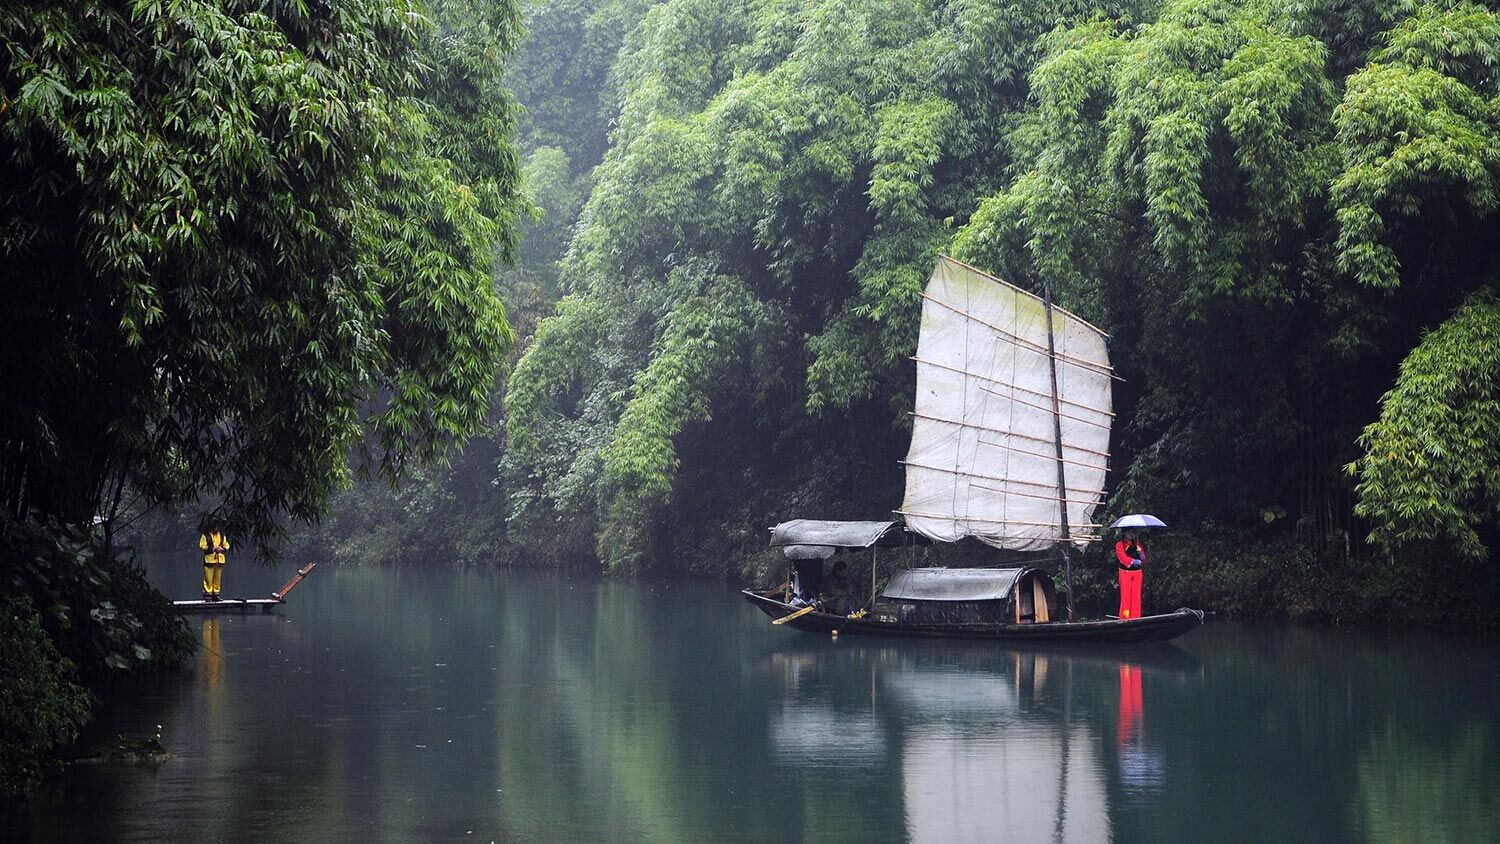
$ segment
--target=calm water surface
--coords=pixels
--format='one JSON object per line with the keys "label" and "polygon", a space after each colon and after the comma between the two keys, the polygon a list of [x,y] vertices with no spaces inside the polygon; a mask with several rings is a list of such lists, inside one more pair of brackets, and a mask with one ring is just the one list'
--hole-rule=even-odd
{"label": "calm water surface", "polygon": [[[171,757],[160,765],[77,766],[24,814],[4,820],[4,840],[299,842],[340,841],[963,842],[1500,841],[1500,650],[1491,643],[1416,634],[1393,636],[1214,623],[1170,646],[1021,651],[987,644],[828,639],[778,628],[719,584],[574,580],[550,574],[323,566],[275,614],[189,619],[204,644],[192,673],[110,706],[102,729],[147,734],[160,723]],[[290,571],[230,565],[226,594],[263,594],[283,583]],[[194,593],[198,567],[185,556],[151,561],[153,578],[174,596]]]}

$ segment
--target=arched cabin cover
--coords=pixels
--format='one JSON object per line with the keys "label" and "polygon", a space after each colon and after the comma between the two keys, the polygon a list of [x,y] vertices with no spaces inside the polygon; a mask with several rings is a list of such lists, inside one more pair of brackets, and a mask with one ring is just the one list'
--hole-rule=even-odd
{"label": "arched cabin cover", "polygon": [[1044,571],[1028,567],[990,569],[925,568],[902,571],[892,576],[876,603],[874,614],[877,618],[904,623],[1046,623],[1057,615],[1057,595],[1051,576]]}

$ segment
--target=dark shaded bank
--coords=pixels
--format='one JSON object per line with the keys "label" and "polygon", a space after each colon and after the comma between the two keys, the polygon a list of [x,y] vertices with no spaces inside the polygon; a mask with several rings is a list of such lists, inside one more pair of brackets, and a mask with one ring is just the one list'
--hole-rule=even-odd
{"label": "dark shaded bank", "polygon": [[0,796],[12,797],[32,788],[62,750],[78,736],[103,686],[126,678],[162,672],[181,666],[197,647],[194,639],[164,597],[147,581],[132,552],[110,549],[86,532],[50,521],[17,521],[8,515],[0,516]]}

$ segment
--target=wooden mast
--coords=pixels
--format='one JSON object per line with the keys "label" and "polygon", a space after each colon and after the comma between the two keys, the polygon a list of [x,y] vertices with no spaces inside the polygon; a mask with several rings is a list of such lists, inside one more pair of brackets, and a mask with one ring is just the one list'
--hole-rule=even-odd
{"label": "wooden mast", "polygon": [[1060,525],[1063,543],[1062,548],[1067,589],[1067,617],[1070,622],[1074,619],[1074,593],[1071,575],[1071,558],[1069,546],[1071,536],[1067,509],[1066,486],[1061,427],[1061,414],[1057,372],[1057,357],[1055,346],[1053,320],[1053,306],[1050,284],[1044,284],[1044,304],[1047,322],[1047,348],[1052,392],[1051,396],[1055,438],[1054,442],[1057,473],[1057,489],[1060,512]]}

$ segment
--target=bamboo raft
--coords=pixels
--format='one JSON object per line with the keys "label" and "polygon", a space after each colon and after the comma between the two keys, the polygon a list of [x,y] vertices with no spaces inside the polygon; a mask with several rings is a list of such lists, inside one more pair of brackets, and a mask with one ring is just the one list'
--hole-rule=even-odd
{"label": "bamboo raft", "polygon": [[248,612],[256,610],[267,613],[285,602],[285,596],[303,580],[315,567],[317,563],[312,563],[300,569],[280,590],[273,592],[269,598],[226,598],[215,601],[203,600],[177,600],[172,602],[173,609],[182,613],[215,612]]}

